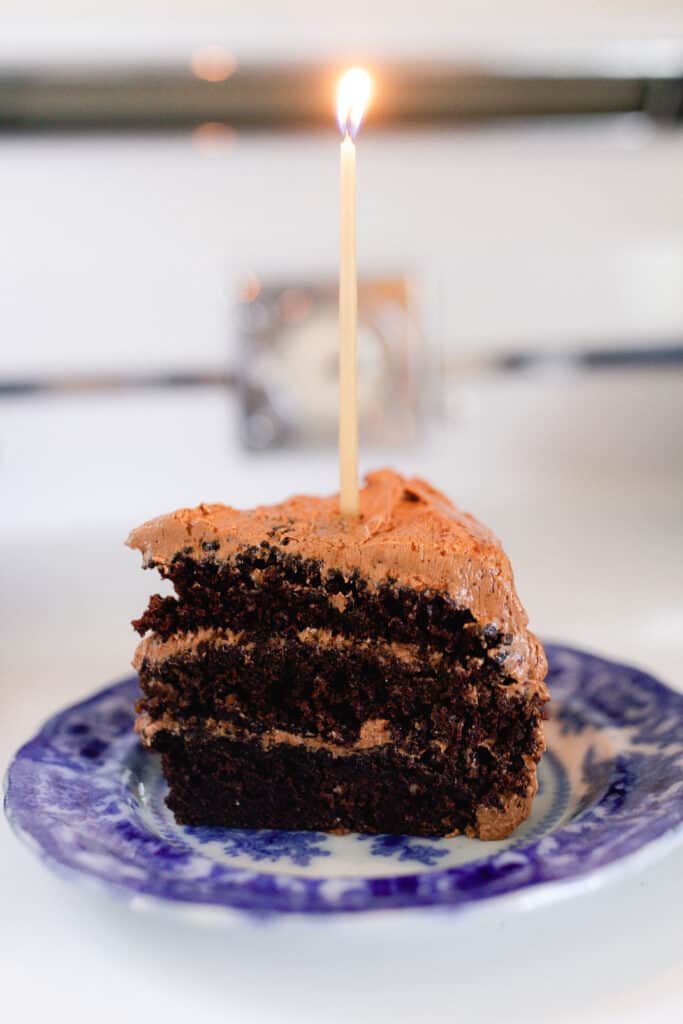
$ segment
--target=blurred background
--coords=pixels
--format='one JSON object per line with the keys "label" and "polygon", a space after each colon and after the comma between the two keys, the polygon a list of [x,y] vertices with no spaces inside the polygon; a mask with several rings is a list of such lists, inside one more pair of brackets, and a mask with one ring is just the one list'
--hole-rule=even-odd
{"label": "blurred background", "polygon": [[[373,74],[376,95],[358,139],[358,240],[361,287],[360,373],[362,470],[384,464],[427,477],[496,530],[511,557],[520,593],[539,634],[642,666],[683,690],[683,5],[680,0],[390,0],[327,2],[256,0],[0,0],[0,766],[52,711],[127,673],[136,639],[129,624],[159,585],[122,543],[131,527],[155,515],[203,500],[249,506],[300,491],[336,491],[336,301],[339,137],[334,116],[335,78],[349,64],[363,63]],[[412,927],[283,942],[266,926],[233,933],[187,932],[61,886],[1,826],[0,849],[4,886],[0,954],[3,1000],[23,1020],[121,1020],[133,1002],[137,1016],[249,1021],[328,1020],[453,1020],[453,1007],[471,1006],[481,1020],[513,1020],[600,1022],[681,1018],[680,916],[673,912],[681,864],[534,914],[463,919],[461,940],[410,941]]]}
{"label": "blurred background", "polygon": [[[9,727],[16,742],[50,706],[125,671],[134,642],[128,625],[153,587],[122,542],[130,526],[173,507],[208,500],[246,506],[295,492],[336,490],[336,286],[338,231],[338,138],[333,92],[340,69],[361,62],[374,75],[375,97],[358,139],[358,237],[361,284],[360,377],[363,469],[385,463],[426,476],[496,529],[510,553],[533,624],[540,632],[643,664],[675,681],[683,634],[683,104],[683,12],[679,2],[543,3],[348,3],[275,2],[61,3],[5,1],[0,9],[0,514],[3,537],[2,673],[22,705]],[[45,676],[52,676],[55,701],[45,696]]]}

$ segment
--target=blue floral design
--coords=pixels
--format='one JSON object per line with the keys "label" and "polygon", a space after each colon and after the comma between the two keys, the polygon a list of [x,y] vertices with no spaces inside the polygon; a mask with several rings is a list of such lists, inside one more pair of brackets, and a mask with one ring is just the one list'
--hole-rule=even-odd
{"label": "blue floral design", "polygon": [[322,848],[321,844],[327,841],[327,835],[319,832],[304,832],[277,830],[259,830],[194,827],[186,831],[202,844],[213,843],[220,843],[223,853],[231,857],[248,857],[255,862],[263,861],[276,862],[286,858],[299,867],[307,867],[313,858],[330,856],[330,851]]}
{"label": "blue floral design", "polygon": [[[403,836],[346,837],[332,842],[321,833],[265,832],[242,830],[185,829],[175,824],[164,804],[165,788],[156,757],[143,752],[132,729],[132,709],[139,689],[136,678],[128,679],[55,716],[17,753],[7,775],[5,808],[14,830],[53,867],[71,878],[90,877],[116,894],[230,908],[263,915],[279,912],[323,913],[441,905],[454,907],[559,881],[575,881],[636,852],[657,839],[683,837],[683,698],[640,671],[566,648],[548,645],[552,714],[561,734],[549,753],[551,808],[527,832],[524,827],[503,843],[486,848],[471,862],[448,867],[448,851],[467,839],[425,841]],[[563,766],[578,760],[582,777],[569,793],[570,776]],[[361,842],[369,854],[367,872],[352,853]],[[376,878],[375,857],[387,857],[389,873]],[[220,857],[211,848],[220,843]]]}
{"label": "blue floral design", "polygon": [[589,727],[589,723],[586,718],[585,714],[580,707],[570,701],[565,704],[556,710],[556,719],[560,724],[562,735],[578,735],[584,732]]}
{"label": "blue floral design", "polygon": [[432,842],[420,842],[412,837],[406,836],[389,834],[391,835],[358,835],[359,841],[370,841],[370,855],[385,857],[393,857],[402,862],[413,861],[426,866],[434,866],[440,859],[448,854],[448,850],[437,846]]}

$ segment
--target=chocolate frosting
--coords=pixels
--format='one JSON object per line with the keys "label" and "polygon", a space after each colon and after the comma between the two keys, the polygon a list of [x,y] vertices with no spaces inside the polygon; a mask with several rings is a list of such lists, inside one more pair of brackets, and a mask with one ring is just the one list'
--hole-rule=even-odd
{"label": "chocolate frosting", "polygon": [[516,593],[510,563],[496,537],[471,515],[460,510],[447,497],[420,478],[407,479],[391,469],[370,472],[360,493],[360,514],[356,519],[340,515],[338,497],[295,496],[279,504],[243,511],[221,504],[202,504],[153,519],[132,531],[126,544],[142,552],[144,565],[165,569],[179,552],[201,560],[206,557],[229,558],[241,549],[256,546],[266,538],[275,546],[285,542],[287,553],[320,561],[324,568],[348,574],[357,570],[372,587],[393,578],[397,584],[418,590],[433,590],[447,593],[458,607],[469,610],[481,628],[492,623],[508,640],[500,652],[505,674],[545,692],[546,661],[540,644],[527,627],[528,619]]}

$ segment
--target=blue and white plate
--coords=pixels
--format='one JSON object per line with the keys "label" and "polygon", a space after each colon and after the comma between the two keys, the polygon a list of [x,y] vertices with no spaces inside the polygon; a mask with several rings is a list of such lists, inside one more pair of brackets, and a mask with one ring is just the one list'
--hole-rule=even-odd
{"label": "blue and white plate", "polygon": [[333,835],[305,832],[235,830],[179,827],[164,804],[165,788],[158,757],[142,750],[132,729],[137,680],[131,677],[56,715],[17,754],[7,775],[5,807],[14,830],[52,867],[72,878],[94,880],[136,905],[165,903],[186,910],[241,911],[259,915],[352,913],[402,908],[458,908],[494,897],[515,896],[520,903],[571,892],[577,885],[594,884],[616,872],[606,870],[648,859],[683,837],[683,698],[638,670],[560,646],[548,646],[552,700],[547,728],[548,748],[540,767],[540,787],[531,818],[505,841],[486,843],[461,837],[435,840],[402,836]]}

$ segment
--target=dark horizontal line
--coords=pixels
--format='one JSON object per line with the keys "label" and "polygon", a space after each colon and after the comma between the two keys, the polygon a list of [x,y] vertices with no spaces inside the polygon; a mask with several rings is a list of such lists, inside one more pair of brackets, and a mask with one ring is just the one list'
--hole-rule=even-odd
{"label": "dark horizontal line", "polygon": [[75,375],[46,377],[34,377],[0,381],[0,397],[26,396],[39,393],[44,394],[72,395],[151,389],[180,389],[202,387],[229,388],[235,386],[236,377],[227,371],[209,371],[168,373]]}
{"label": "dark horizontal line", "polygon": [[[0,131],[64,131],[169,130],[194,127],[205,122],[219,122],[236,129],[332,127],[336,69],[303,66],[278,68],[243,67],[222,82],[206,82],[185,71],[158,72],[124,71],[117,73],[0,75]],[[525,117],[572,116],[640,112],[672,119],[681,116],[681,79],[675,78],[499,74],[471,67],[405,65],[377,68],[377,92],[367,119],[376,127],[386,127]]]}
{"label": "dark horizontal line", "polygon": [[[216,370],[207,371],[168,373],[79,375],[25,378],[0,381],[0,398],[18,397],[42,394],[67,395],[133,391],[150,389],[179,389],[203,387],[227,390],[238,386],[239,378],[237,373]],[[589,371],[622,368],[640,369],[647,368],[658,369],[673,366],[683,367],[683,344],[667,347],[610,350],[604,349],[590,349],[577,352],[541,353],[513,353],[484,358],[476,366],[476,371],[491,370],[507,373],[552,366],[569,366]],[[457,369],[457,362],[449,362],[447,371]]]}
{"label": "dark horizontal line", "polygon": [[674,365],[683,365],[683,345],[638,349],[604,349],[586,350],[573,353],[513,353],[498,357],[495,361],[496,366],[503,371],[516,371],[542,366],[571,365],[586,369],[635,368],[651,367],[655,368]]}

